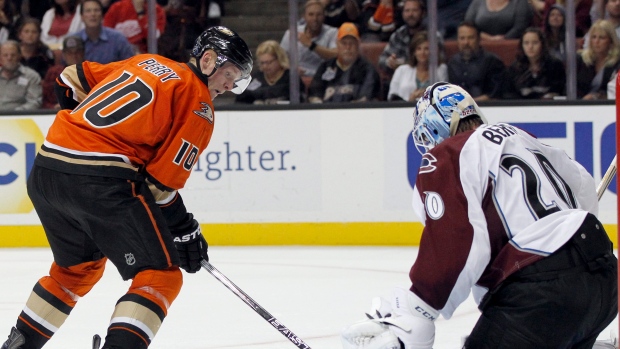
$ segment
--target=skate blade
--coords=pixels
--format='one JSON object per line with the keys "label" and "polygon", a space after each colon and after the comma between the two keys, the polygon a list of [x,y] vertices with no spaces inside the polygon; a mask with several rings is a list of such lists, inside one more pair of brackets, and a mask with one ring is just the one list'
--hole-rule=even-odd
{"label": "skate blade", "polygon": [[95,334],[93,337],[92,345],[92,349],[99,349],[100,347],[101,341],[101,337],[99,335]]}

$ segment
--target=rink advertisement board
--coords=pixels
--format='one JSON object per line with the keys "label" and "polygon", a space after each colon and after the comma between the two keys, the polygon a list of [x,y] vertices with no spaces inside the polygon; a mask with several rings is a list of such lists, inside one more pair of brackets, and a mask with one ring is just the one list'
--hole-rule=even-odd
{"label": "rink advertisement board", "polygon": [[[411,195],[421,157],[413,145],[410,133],[412,125],[411,107],[399,108],[242,111],[216,111],[215,131],[209,147],[200,156],[185,187],[181,192],[187,207],[201,223],[211,245],[414,245],[419,243],[422,225],[411,209]],[[483,111],[490,122],[507,122],[515,124],[538,136],[545,143],[562,148],[590,172],[598,184],[615,154],[615,109],[613,105],[588,106],[483,107]],[[0,117],[0,246],[42,246],[46,244],[43,231],[26,193],[26,179],[36,154],[53,120],[53,115],[31,115],[15,117]],[[616,186],[614,179],[601,201],[600,217],[613,240],[617,241]]]}

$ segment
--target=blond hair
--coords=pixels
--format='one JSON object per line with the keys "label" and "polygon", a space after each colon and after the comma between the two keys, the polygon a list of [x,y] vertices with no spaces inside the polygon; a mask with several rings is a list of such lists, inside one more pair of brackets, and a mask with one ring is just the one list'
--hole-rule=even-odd
{"label": "blond hair", "polygon": [[304,8],[304,12],[308,7],[316,5],[320,6],[323,10],[325,9],[325,5],[322,1],[318,0],[308,0],[304,5],[303,10]]}
{"label": "blond hair", "polygon": [[[620,41],[617,36],[615,31],[615,27],[609,20],[597,20],[591,27],[587,34],[591,37],[593,32],[598,31],[603,33],[610,39],[611,43],[605,62],[606,67],[612,66],[616,64],[620,58]],[[590,65],[594,64],[595,58],[594,53],[591,48],[591,43],[590,46],[582,51],[581,54],[583,60],[586,65]]]}
{"label": "blond hair", "polygon": [[257,48],[256,53],[256,57],[265,54],[269,54],[274,56],[277,60],[281,67],[285,69],[289,69],[289,60],[288,56],[286,52],[280,45],[277,41],[273,40],[268,40],[261,43]]}

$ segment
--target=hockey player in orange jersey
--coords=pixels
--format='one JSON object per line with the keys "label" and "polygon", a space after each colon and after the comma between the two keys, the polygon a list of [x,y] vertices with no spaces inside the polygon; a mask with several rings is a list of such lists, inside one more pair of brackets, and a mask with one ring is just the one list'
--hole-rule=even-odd
{"label": "hockey player in orange jersey", "polygon": [[28,180],[27,189],[47,236],[54,258],[49,274],[38,280],[8,339],[0,349],[41,349],[64,322],[80,297],[85,296],[101,277],[107,260],[111,261],[125,280],[133,279],[128,292],[119,299],[111,317],[103,349],[132,349],[147,348],[160,327],[182,284],[181,268],[190,273],[200,270],[200,260],[208,260],[207,243],[196,220],[188,213],[178,192],[184,185],[197,158],[209,143],[215,122],[212,99],[228,90],[240,94],[249,83],[253,60],[246,43],[236,33],[225,27],[212,27],[197,37],[189,63],[181,63],[153,54],[139,55],[123,61],[103,65],[89,61],[66,68],[57,81],[56,92],[63,110],[59,111],[37,156]]}

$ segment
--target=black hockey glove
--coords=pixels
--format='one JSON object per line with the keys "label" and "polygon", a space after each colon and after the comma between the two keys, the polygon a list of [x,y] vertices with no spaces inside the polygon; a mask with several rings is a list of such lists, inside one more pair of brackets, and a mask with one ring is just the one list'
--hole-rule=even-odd
{"label": "black hockey glove", "polygon": [[175,229],[172,233],[175,245],[180,257],[180,267],[189,273],[195,273],[201,269],[201,260],[209,261],[207,253],[208,249],[208,245],[205,238],[201,233],[200,225],[194,218],[190,221],[186,223],[182,229]]}

